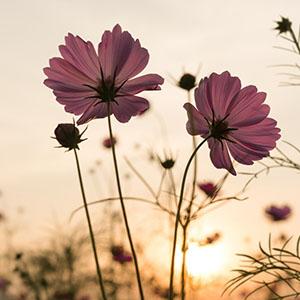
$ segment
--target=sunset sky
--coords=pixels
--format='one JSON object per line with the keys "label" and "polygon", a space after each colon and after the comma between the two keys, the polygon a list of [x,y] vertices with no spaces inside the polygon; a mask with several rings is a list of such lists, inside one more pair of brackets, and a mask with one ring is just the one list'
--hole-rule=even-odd
{"label": "sunset sky", "polygon": [[[145,72],[158,73],[166,79],[161,91],[144,93],[152,105],[152,113],[123,124],[114,121],[113,126],[119,141],[117,149],[121,166],[126,167],[121,157],[125,155],[140,168],[152,184],[157,184],[158,166],[148,166],[146,149],[153,149],[162,155],[164,148],[170,149],[178,159],[176,173],[178,183],[191,149],[191,138],[185,130],[186,114],[182,106],[187,100],[187,95],[173,84],[171,77],[179,78],[184,70],[194,73],[201,67],[198,78],[227,70],[241,79],[243,86],[252,84],[268,94],[266,102],[271,106],[270,116],[276,119],[282,131],[282,138],[300,147],[299,122],[300,87],[281,87],[280,83],[287,80],[287,76],[279,73],[288,72],[287,68],[273,67],[279,64],[292,64],[299,61],[299,56],[276,48],[273,46],[290,46],[272,30],[281,15],[290,17],[298,33],[300,4],[299,0],[289,1],[268,0],[186,1],[165,0],[139,1],[54,0],[50,1],[36,0],[18,1],[1,1],[0,7],[1,57],[1,94],[2,108],[0,112],[1,141],[0,208],[16,219],[16,208],[24,208],[24,217],[12,221],[23,223],[21,232],[25,240],[42,236],[45,229],[56,223],[67,225],[71,211],[81,205],[81,200],[73,153],[54,148],[58,144],[51,137],[58,123],[72,122],[72,115],[64,112],[63,106],[57,103],[50,89],[43,85],[44,75],[42,69],[47,66],[49,58],[59,56],[58,45],[64,43],[64,36],[69,32],[98,44],[104,30],[111,30],[117,22],[135,38],[139,38],[143,47],[147,48],[150,54],[150,61]],[[253,248],[261,240],[266,241],[270,232],[285,232],[289,235],[299,234],[299,176],[295,171],[278,169],[271,172],[267,177],[263,175],[249,187],[245,195],[250,198],[244,202],[231,202],[212,212],[197,223],[191,230],[196,237],[204,232],[221,231],[227,253],[239,252],[247,245],[240,243],[250,236]],[[111,153],[101,147],[101,140],[107,136],[107,119],[91,121],[85,135],[88,139],[82,145],[79,153],[88,197],[90,201],[109,195],[110,184],[107,179],[112,173]],[[130,220],[136,238],[147,239],[146,233],[159,228],[151,223],[156,217],[159,221],[164,215],[143,205],[129,204]],[[263,209],[271,203],[280,204],[290,204],[293,208],[293,216],[287,223],[273,226],[264,218]],[[222,170],[216,170],[209,159],[209,153],[206,145],[199,152],[199,179],[204,180],[216,180],[226,173]],[[242,188],[247,178],[240,175],[235,178],[231,176],[223,191],[226,195],[234,194]],[[125,190],[126,195],[145,195],[144,189],[132,178]],[[88,172],[101,159],[103,168],[97,174],[99,182],[97,186]],[[280,141],[278,145],[299,162],[299,156]],[[251,171],[256,167],[237,166],[237,171]],[[93,209],[96,221],[101,211],[101,206]],[[72,222],[76,223],[84,215],[79,213]],[[162,136],[162,126],[161,119],[168,136]],[[136,151],[136,143],[142,146]]]}

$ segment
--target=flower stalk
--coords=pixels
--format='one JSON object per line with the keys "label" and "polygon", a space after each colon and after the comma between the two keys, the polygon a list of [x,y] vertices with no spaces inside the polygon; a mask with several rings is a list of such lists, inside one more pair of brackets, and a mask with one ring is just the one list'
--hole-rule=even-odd
{"label": "flower stalk", "polygon": [[174,234],[171,262],[170,274],[169,293],[169,300],[173,300],[174,298],[173,281],[174,283],[174,273],[175,261],[176,247],[177,241],[178,227],[180,219],[180,213],[183,200],[185,185],[187,177],[188,172],[191,164],[197,152],[200,148],[211,136],[210,135],[204,139],[194,150],[188,161],[188,162],[185,168],[182,180],[180,194],[177,211],[176,216]]}
{"label": "flower stalk", "polygon": [[[187,243],[188,227],[190,222],[191,216],[191,212],[193,203],[195,196],[195,191],[197,179],[198,165],[197,153],[196,153],[193,160],[194,163],[193,168],[193,178],[192,185],[191,196],[189,204],[187,208],[187,214],[185,222],[182,225],[183,234],[182,247],[181,246],[182,252],[181,277],[181,299],[184,300],[185,298],[186,266],[186,252],[188,248]],[[196,136],[192,135],[192,143],[193,151],[196,149],[197,145]],[[191,103],[191,90],[187,90],[188,98],[188,103],[192,104]],[[194,130],[194,123],[192,119],[191,121],[191,125],[193,130]]]}
{"label": "flower stalk", "polygon": [[88,207],[85,194],[83,182],[81,173],[79,161],[76,149],[74,147],[74,151],[77,169],[80,184],[81,192],[85,210],[87,220],[88,224],[89,232],[91,240],[94,257],[95,261],[98,279],[99,285],[100,287],[103,300],[107,300],[106,294],[105,292],[103,279],[101,271],[98,257],[97,253],[95,240],[93,232],[92,225],[88,209]]}
{"label": "flower stalk", "polygon": [[[142,285],[141,278],[138,265],[138,261],[133,242],[131,234],[127,216],[123,197],[119,173],[115,148],[115,144],[113,142],[111,147],[112,151],[115,173],[117,184],[118,192],[122,210],[122,212],[125,224],[127,234],[133,258],[138,286],[139,291],[141,300],[144,300],[144,297]],[[111,120],[111,108],[110,101],[107,102],[108,116],[108,121],[109,135],[111,140],[113,140],[113,136]]]}

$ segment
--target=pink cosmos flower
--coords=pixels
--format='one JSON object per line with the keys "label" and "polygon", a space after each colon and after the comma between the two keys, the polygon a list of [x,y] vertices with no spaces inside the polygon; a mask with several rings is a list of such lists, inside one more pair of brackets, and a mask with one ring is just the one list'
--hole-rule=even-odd
{"label": "pink cosmos flower", "polygon": [[110,106],[110,114],[114,114],[118,121],[123,122],[128,122],[132,116],[135,116],[146,110],[149,106],[149,102],[143,98],[135,95],[146,90],[160,90],[160,85],[164,82],[163,78],[156,74],[149,74],[138,77],[134,77],[145,69],[149,59],[149,55],[147,50],[141,47],[139,40],[134,40],[128,31],[122,31],[120,25],[116,25],[112,31],[105,31],[99,44],[97,54],[92,43],[84,40],[77,36],[76,37],[70,33],[65,38],[65,45],[58,46],[62,57],[55,57],[49,60],[50,67],[44,68],[44,73],[49,77],[44,82],[45,85],[52,89],[57,101],[65,106],[65,111],[81,116],[77,123],[82,124],[86,123],[95,118],[103,118],[108,116],[108,106]]}
{"label": "pink cosmos flower", "polygon": [[128,252],[124,250],[123,246],[113,246],[111,247],[111,251],[113,258],[113,260],[122,264],[133,261],[131,256]]}
{"label": "pink cosmos flower", "polygon": [[105,138],[102,143],[102,144],[104,147],[109,149],[110,148],[117,143],[117,139],[114,137],[113,136],[111,140],[109,136],[108,138]]}
{"label": "pink cosmos flower", "polygon": [[212,162],[216,168],[226,168],[231,174],[236,175],[236,171],[233,167],[230,157],[229,152],[234,159],[241,164],[252,165],[254,161],[259,160],[269,155],[269,151],[276,147],[276,142],[280,137],[279,133],[280,129],[276,128],[277,121],[267,117],[271,108],[263,103],[267,94],[261,92],[257,92],[256,86],[247,86],[241,89],[241,83],[238,77],[232,77],[228,71],[221,74],[212,73],[209,78],[205,77],[199,84],[198,88],[195,91],[195,96],[196,108],[187,102],[184,106],[188,115],[187,130],[190,135],[200,135],[204,138],[210,137],[208,143],[210,150],[210,155]]}
{"label": "pink cosmos flower", "polygon": [[132,259],[131,255],[127,254],[119,254],[121,255],[113,256],[113,260],[120,263],[121,264],[128,263],[126,262],[131,262],[132,260]]}
{"label": "pink cosmos flower", "polygon": [[269,218],[273,221],[280,221],[287,220],[290,216],[292,212],[291,208],[287,205],[281,206],[271,205],[271,206],[266,208],[265,211],[265,212]]}
{"label": "pink cosmos flower", "polygon": [[5,292],[7,288],[10,283],[6,278],[0,277],[0,291],[4,291]]}
{"label": "pink cosmos flower", "polygon": [[198,185],[199,189],[205,193],[208,197],[212,197],[215,196],[218,188],[217,185],[216,185],[212,182],[199,182]]}

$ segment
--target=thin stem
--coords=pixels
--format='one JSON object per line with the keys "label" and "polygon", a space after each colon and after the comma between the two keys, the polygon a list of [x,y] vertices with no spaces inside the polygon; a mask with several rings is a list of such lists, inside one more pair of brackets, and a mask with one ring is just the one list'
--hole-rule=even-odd
{"label": "thin stem", "polygon": [[185,298],[185,294],[186,270],[186,256],[187,248],[186,244],[187,240],[188,226],[189,223],[188,223],[183,226],[183,233],[182,252],[182,259],[181,278],[181,300],[184,300]]}
{"label": "thin stem", "polygon": [[[135,267],[137,281],[141,300],[144,300],[144,298],[142,286],[141,279],[139,271],[137,256],[134,247],[131,235],[127,217],[124,201],[123,199],[121,186],[116,155],[115,146],[113,142],[112,145],[112,152],[114,165],[115,173],[117,184],[118,192],[119,196],[124,220],[127,234],[129,241],[132,254]],[[111,115],[110,108],[110,103],[108,100],[108,123],[110,139],[113,140],[113,136],[112,129],[111,120],[110,113]]]}
{"label": "thin stem", "polygon": [[107,300],[106,294],[105,292],[103,280],[99,262],[97,253],[95,240],[94,236],[90,217],[84,189],[82,177],[80,168],[79,161],[76,149],[74,147],[74,151],[76,162],[78,174],[80,184],[81,192],[84,204],[89,230],[94,256],[98,278],[99,283],[101,291],[102,297],[105,300]]}
{"label": "thin stem", "polygon": [[174,196],[174,199],[175,207],[176,209],[178,204],[177,202],[176,187],[174,176],[172,170],[172,169],[167,170],[169,171],[169,173],[171,184],[172,192]]}
{"label": "thin stem", "polygon": [[[125,197],[124,195],[123,199],[126,200],[140,201],[141,202],[153,205],[154,206],[158,206],[162,211],[175,216],[175,213],[174,213],[161,205],[160,203],[151,201],[151,200],[146,199],[138,197]],[[92,205],[99,204],[103,203],[108,202],[119,200],[119,197],[108,197],[110,198],[105,198],[98,200],[90,202],[86,205]],[[75,214],[83,208],[85,207],[83,206],[81,206],[77,208],[70,214],[69,221],[71,221]]]}
{"label": "thin stem", "polygon": [[300,46],[298,41],[292,28],[291,30],[289,30],[290,33],[292,37],[294,43],[297,49],[299,54],[300,54]]}
{"label": "thin stem", "polygon": [[124,159],[127,164],[130,168],[135,174],[142,182],[146,187],[151,194],[155,199],[157,199],[155,191],[153,190],[151,186],[146,180],[138,171],[129,160],[127,157],[124,157]]}
{"label": "thin stem", "polygon": [[[170,178],[170,191],[168,199],[169,201],[169,209],[172,213],[174,205],[172,205],[172,200],[174,197],[175,210],[176,212],[177,206],[177,202],[176,187],[175,180],[173,174],[172,169],[169,169],[164,171],[167,171]],[[169,227],[170,233],[169,231],[170,252],[170,254],[172,250],[172,246],[173,228],[173,223],[174,223],[172,214],[170,214],[169,217]],[[175,216],[175,213],[174,214]]]}
{"label": "thin stem", "polygon": [[[190,218],[191,210],[195,196],[195,190],[197,178],[197,174],[198,170],[197,169],[198,163],[197,154],[195,154],[194,160],[193,179],[192,185],[191,198],[190,203],[187,210],[188,214],[188,217],[186,222],[188,223]],[[196,136],[193,135],[192,137],[193,151],[196,149],[197,145]],[[188,93],[188,102],[191,103],[191,94],[189,90]],[[191,120],[191,125],[193,130],[194,125],[193,119],[193,117]]]}
{"label": "thin stem", "polygon": [[177,236],[178,228],[180,217],[180,210],[182,205],[184,193],[185,184],[189,168],[193,160],[193,159],[197,152],[200,148],[211,136],[209,136],[203,140],[195,149],[189,159],[184,172],[181,185],[181,189],[180,194],[177,211],[175,225],[174,236],[172,253],[171,266],[170,273],[169,294],[169,300],[173,300],[174,296],[173,287],[174,274],[175,256],[176,250]]}
{"label": "thin stem", "polygon": [[[186,246],[187,238],[187,229],[191,219],[191,212],[193,204],[195,197],[195,192],[196,184],[197,180],[198,164],[197,154],[195,154],[194,159],[193,175],[192,188],[190,202],[187,208],[187,215],[186,220],[183,226],[183,237],[182,248],[183,256],[182,260],[181,281],[181,299],[184,300],[185,298],[185,276],[186,272],[185,268],[186,264],[186,252],[187,244]],[[192,139],[193,151],[196,149],[197,145],[196,136],[192,136]],[[191,103],[191,94],[189,90],[188,93],[188,102]],[[191,119],[191,124],[193,130],[194,124],[193,119]]]}

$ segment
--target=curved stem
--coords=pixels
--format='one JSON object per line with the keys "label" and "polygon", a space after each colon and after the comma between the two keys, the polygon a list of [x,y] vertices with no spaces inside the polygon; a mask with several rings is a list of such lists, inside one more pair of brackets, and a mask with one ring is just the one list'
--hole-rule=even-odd
{"label": "curved stem", "polygon": [[[150,200],[138,197],[128,197],[124,196],[123,199],[126,200],[141,201],[139,202],[150,204],[154,206],[158,206],[162,211],[175,216],[175,213],[172,213],[172,211],[170,211],[165,207],[161,206],[160,203],[154,202]],[[91,205],[99,204],[107,202],[119,200],[119,197],[108,197],[110,198],[105,198],[87,203],[88,206]],[[85,207],[83,206],[81,206],[72,211],[72,212],[69,218],[69,221],[71,221],[75,214],[83,208]]]}
{"label": "curved stem", "polygon": [[[197,169],[198,163],[197,154],[195,154],[194,161],[193,177],[192,186],[191,198],[190,203],[187,210],[188,214],[188,217],[186,222],[188,223],[190,218],[191,210],[193,203],[195,196],[194,198],[195,193],[195,189],[196,185],[198,168]],[[196,136],[193,135],[192,137],[193,151],[196,149],[197,145],[197,143]],[[188,93],[188,102],[191,103],[191,95],[189,90]],[[194,126],[193,117],[191,120],[191,125],[193,129]]]}
{"label": "curved stem", "polygon": [[95,240],[94,236],[90,217],[84,189],[82,177],[80,169],[79,161],[76,149],[74,147],[74,151],[76,162],[78,174],[80,185],[85,210],[89,229],[89,232],[91,240],[94,256],[98,278],[99,283],[101,291],[102,297],[104,300],[108,300],[107,299],[105,292],[103,280],[101,271],[100,267],[97,253]]}
{"label": "curved stem", "polygon": [[[117,184],[118,192],[119,196],[124,220],[127,234],[132,254],[135,267],[136,274],[139,291],[141,300],[144,300],[144,298],[142,286],[141,279],[139,271],[137,256],[134,247],[131,235],[128,221],[124,202],[122,192],[118,167],[116,155],[115,146],[113,142],[112,145],[112,152],[114,165],[115,173]],[[108,121],[109,133],[111,141],[113,140],[113,135],[112,131],[111,118],[110,103],[108,100]]]}
{"label": "curved stem", "polygon": [[174,235],[173,245],[171,263],[170,277],[169,290],[169,300],[173,300],[174,296],[173,288],[174,270],[175,258],[176,248],[177,238],[178,226],[180,218],[180,210],[182,205],[184,193],[185,184],[189,168],[192,162],[194,157],[199,149],[210,137],[209,135],[208,137],[203,140],[195,149],[190,157],[185,169],[182,180],[181,187],[180,195],[176,217]]}
{"label": "curved stem", "polygon": [[[191,219],[191,212],[193,204],[195,197],[195,191],[197,179],[198,167],[198,163],[197,154],[195,154],[194,158],[193,175],[192,188],[190,202],[187,208],[187,216],[183,226],[183,234],[182,251],[183,255],[182,260],[181,281],[181,299],[184,300],[185,298],[185,276],[186,272],[185,268],[186,264],[186,256],[187,244],[186,246],[187,240],[187,229]],[[196,136],[192,136],[192,140],[193,150],[195,150],[197,146]],[[191,103],[191,93],[192,92],[188,91],[188,102]],[[194,123],[192,118],[191,120],[191,124],[192,128],[194,127]]]}

